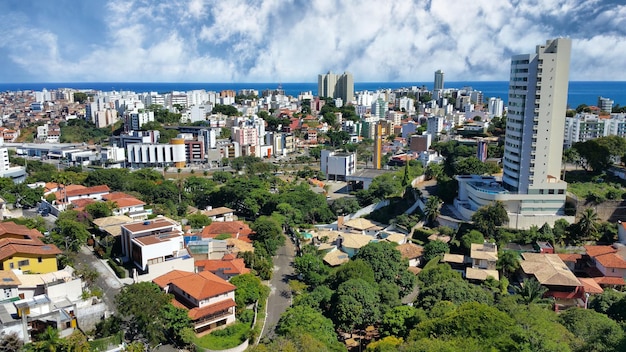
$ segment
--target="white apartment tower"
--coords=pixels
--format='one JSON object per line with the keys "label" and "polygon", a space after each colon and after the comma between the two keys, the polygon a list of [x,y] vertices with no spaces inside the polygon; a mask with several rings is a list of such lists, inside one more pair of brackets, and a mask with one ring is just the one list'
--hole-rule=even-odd
{"label": "white apartment tower", "polygon": [[434,81],[433,98],[437,99],[442,97],[444,86],[444,72],[441,70],[436,70],[434,76]]}
{"label": "white apartment tower", "polygon": [[545,45],[537,46],[536,53],[513,56],[511,63],[511,76],[509,86],[509,98],[505,142],[503,186],[510,191],[529,194],[543,190],[552,191],[560,178],[563,143],[563,135],[566,114],[571,48],[571,39],[560,38],[547,41]]}
{"label": "white apartment tower", "polygon": [[565,126],[571,46],[571,39],[559,38],[547,41],[545,45],[537,46],[536,53],[513,56],[511,60],[511,76],[509,86],[509,99],[503,163],[504,168],[501,182],[493,176],[467,175],[457,175],[459,190],[454,206],[464,218],[470,219],[472,214],[480,208],[491,204],[495,201],[501,201],[506,208],[509,218],[509,227],[521,229],[533,226],[541,226],[545,223],[553,225],[556,220],[563,218],[572,223],[575,217],[564,216],[567,183],[560,179],[563,148],[563,133]]}

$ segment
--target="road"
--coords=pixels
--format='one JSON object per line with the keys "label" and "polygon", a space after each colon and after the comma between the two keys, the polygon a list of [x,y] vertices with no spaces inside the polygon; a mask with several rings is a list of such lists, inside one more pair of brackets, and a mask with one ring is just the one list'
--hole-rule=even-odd
{"label": "road", "polygon": [[78,269],[82,267],[92,268],[99,273],[94,286],[99,287],[103,293],[103,300],[106,305],[109,312],[114,313],[116,309],[114,298],[120,291],[124,284],[118,279],[112,271],[103,261],[96,257],[88,247],[83,245],[76,255],[75,260],[75,269]]}
{"label": "road", "polygon": [[291,240],[287,237],[286,244],[279,249],[274,259],[274,270],[272,278],[270,281],[270,294],[268,299],[266,320],[264,328],[260,337],[272,336],[277,323],[281,315],[285,312],[287,308],[291,306],[291,291],[288,284],[289,280],[294,279],[294,272],[293,261],[295,254],[295,246]]}

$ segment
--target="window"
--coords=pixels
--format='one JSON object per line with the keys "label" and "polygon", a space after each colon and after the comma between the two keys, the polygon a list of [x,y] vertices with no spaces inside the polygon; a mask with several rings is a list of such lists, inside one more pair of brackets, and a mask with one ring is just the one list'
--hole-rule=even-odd
{"label": "window", "polygon": [[4,291],[4,297],[7,298],[11,298],[12,296],[12,290],[9,288],[5,288]]}
{"label": "window", "polygon": [[28,260],[24,260],[18,261],[18,267],[27,266],[29,265],[29,260],[27,259]]}
{"label": "window", "polygon": [[38,257],[38,263],[42,263],[43,260],[42,257]]}
{"label": "window", "polygon": [[14,263],[10,263],[10,269],[14,269]]}

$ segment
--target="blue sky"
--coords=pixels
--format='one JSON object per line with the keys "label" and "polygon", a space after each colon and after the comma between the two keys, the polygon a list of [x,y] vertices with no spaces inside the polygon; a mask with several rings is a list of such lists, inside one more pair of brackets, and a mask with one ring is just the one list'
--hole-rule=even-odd
{"label": "blue sky", "polygon": [[626,80],[626,7],[623,0],[283,0],[55,0],[2,0],[0,4],[0,78],[6,82],[77,82],[81,81],[188,82],[315,82],[318,74],[331,70],[336,72],[351,71],[356,81],[432,81],[434,70],[443,69],[447,81],[507,80],[511,54],[531,52],[547,39],[560,36],[572,37],[573,47],[570,80]]}

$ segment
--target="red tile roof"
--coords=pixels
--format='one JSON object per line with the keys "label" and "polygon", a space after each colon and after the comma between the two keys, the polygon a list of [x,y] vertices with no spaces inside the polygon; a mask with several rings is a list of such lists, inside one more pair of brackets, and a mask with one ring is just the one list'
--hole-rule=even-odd
{"label": "red tile roof", "polygon": [[156,278],[152,281],[163,288],[169,284],[170,284],[175,286],[192,297],[199,301],[230,292],[235,290],[237,288],[225,280],[210,272],[206,271],[198,273],[187,273],[180,271],[174,271]]}
{"label": "red tile roof", "polygon": [[612,246],[585,246],[588,255],[593,258],[605,268],[615,268],[626,269],[626,260],[619,254],[617,249]]}
{"label": "red tile roof", "polygon": [[605,276],[603,277],[594,277],[593,279],[600,285],[613,285],[622,286],[626,285],[626,283],[624,279],[620,277],[611,277]]}
{"label": "red tile roof", "polygon": [[62,253],[54,244],[34,245],[9,244],[0,248],[0,260],[4,260],[10,257],[17,255],[25,255],[48,256],[55,256],[58,254]]}
{"label": "red tile roof", "polygon": [[581,259],[582,257],[582,255],[581,254],[569,253],[567,254],[558,254],[559,258],[565,262],[575,262]]}
{"label": "red tile roof", "polygon": [[594,257],[600,255],[609,253],[613,253],[617,251],[616,249],[609,245],[588,245],[584,247],[587,253],[590,257]]}
{"label": "red tile roof", "polygon": [[194,308],[190,310],[188,314],[190,319],[194,321],[206,316],[210,316],[217,313],[228,310],[228,309],[237,305],[232,299],[228,299],[211,305],[205,306],[201,308]]}
{"label": "red tile roof", "polygon": [[224,258],[220,260],[199,260],[195,262],[195,266],[199,269],[200,272],[204,271],[208,271],[216,274],[221,271],[225,274],[230,275],[238,275],[248,273],[250,272],[250,269],[246,268],[243,258],[225,259]]}
{"label": "red tile roof", "polygon": [[201,235],[204,238],[214,238],[221,234],[230,234],[233,238],[237,238],[248,243],[252,243],[252,241],[249,237],[252,233],[252,229],[248,225],[242,221],[230,221],[228,222],[214,222],[207,226],[203,228]]}

